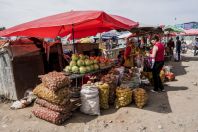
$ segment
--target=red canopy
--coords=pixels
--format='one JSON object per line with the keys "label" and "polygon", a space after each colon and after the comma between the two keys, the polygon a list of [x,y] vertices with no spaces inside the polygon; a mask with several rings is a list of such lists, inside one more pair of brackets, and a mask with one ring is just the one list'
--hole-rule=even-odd
{"label": "red canopy", "polygon": [[111,30],[114,29],[130,29],[134,27],[138,26],[138,23],[123,17],[114,15],[109,15],[106,13],[102,11],[69,11],[71,12],[67,12],[51,16],[46,17],[32,21],[10,28],[0,32],[0,36],[22,36],[41,37],[45,37],[54,38],[57,36],[63,37],[73,32],[71,31],[73,30],[74,32],[74,38],[78,38],[95,35],[98,33]]}

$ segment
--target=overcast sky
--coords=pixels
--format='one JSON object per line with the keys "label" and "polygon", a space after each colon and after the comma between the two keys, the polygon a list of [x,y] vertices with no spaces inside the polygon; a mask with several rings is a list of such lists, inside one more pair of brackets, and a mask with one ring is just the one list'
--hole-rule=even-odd
{"label": "overcast sky", "polygon": [[102,10],[112,14],[120,15],[145,24],[155,25],[162,24],[173,24],[186,22],[193,21],[198,21],[198,17],[197,13],[198,9],[198,0],[30,0],[0,0],[0,26],[10,27],[19,24],[26,22],[43,17],[56,14],[58,13],[65,12],[72,10]]}

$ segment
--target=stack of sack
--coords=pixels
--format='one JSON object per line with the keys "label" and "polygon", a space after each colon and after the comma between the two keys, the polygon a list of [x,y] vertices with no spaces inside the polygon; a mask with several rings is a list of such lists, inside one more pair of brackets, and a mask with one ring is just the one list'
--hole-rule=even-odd
{"label": "stack of sack", "polygon": [[70,85],[71,82],[69,78],[64,75],[63,73],[57,72],[53,71],[55,72],[51,72],[45,75],[39,76],[41,79],[42,83],[37,86],[33,91],[33,92],[38,98],[37,97],[36,102],[39,106],[38,107],[34,107],[33,111],[32,111],[35,116],[42,119],[58,125],[59,124],[61,124],[72,115],[71,114],[72,105],[70,101],[70,93],[69,89]]}

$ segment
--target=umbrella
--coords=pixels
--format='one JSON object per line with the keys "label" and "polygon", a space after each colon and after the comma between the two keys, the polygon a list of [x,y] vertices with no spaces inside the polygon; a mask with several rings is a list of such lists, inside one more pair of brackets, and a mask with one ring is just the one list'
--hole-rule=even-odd
{"label": "umbrella", "polygon": [[185,31],[181,28],[175,26],[167,25],[169,26],[165,26],[163,29],[164,31],[171,32],[180,33]]}
{"label": "umbrella", "polygon": [[132,28],[130,31],[132,33],[139,35],[151,34],[155,33],[159,34],[163,33],[163,31],[161,27],[159,26],[151,25],[140,23],[139,27]]}
{"label": "umbrella", "polygon": [[0,36],[20,36],[37,37],[41,37],[54,38],[58,36],[63,37],[72,34],[72,38],[80,38],[95,35],[102,32],[107,31],[114,29],[130,29],[130,28],[138,26],[138,23],[123,17],[115,15],[110,15],[102,11],[71,11],[69,12],[61,13],[59,14],[50,16],[35,20],[22,24],[12,27],[1,32],[0,31]]}

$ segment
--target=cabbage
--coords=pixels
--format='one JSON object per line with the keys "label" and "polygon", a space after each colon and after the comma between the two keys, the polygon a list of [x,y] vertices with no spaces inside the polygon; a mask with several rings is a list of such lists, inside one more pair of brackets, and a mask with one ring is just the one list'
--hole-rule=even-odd
{"label": "cabbage", "polygon": [[73,66],[72,69],[73,74],[74,73],[78,73],[79,72],[79,68],[77,66]]}

